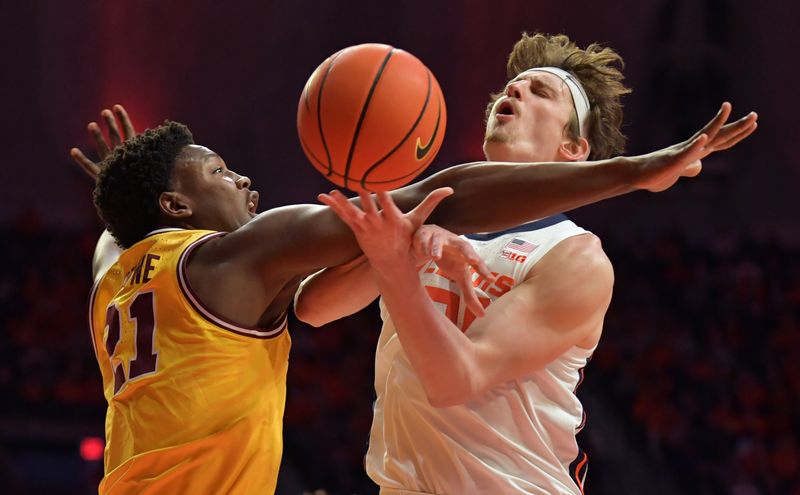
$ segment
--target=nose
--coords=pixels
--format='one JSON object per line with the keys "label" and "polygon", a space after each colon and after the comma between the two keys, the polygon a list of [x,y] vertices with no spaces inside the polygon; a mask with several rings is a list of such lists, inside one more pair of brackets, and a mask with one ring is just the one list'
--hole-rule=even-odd
{"label": "nose", "polygon": [[524,93],[523,89],[523,85],[528,82],[524,79],[516,81],[510,83],[506,86],[506,90],[505,92],[507,96],[516,98],[520,100]]}
{"label": "nose", "polygon": [[237,178],[235,181],[236,185],[241,189],[248,188],[251,186],[251,180],[246,176],[238,176],[237,174]]}

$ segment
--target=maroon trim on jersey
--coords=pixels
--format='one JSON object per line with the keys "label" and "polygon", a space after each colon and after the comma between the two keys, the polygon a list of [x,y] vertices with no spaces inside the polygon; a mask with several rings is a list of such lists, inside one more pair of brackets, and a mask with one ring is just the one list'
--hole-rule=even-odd
{"label": "maroon trim on jersey", "polygon": [[243,326],[232,322],[204,306],[189,285],[185,270],[185,266],[195,249],[207,241],[225,235],[223,232],[213,232],[199,238],[185,248],[179,259],[177,270],[178,283],[185,298],[196,312],[209,322],[221,328],[240,335],[261,339],[268,339],[276,337],[286,329],[288,317],[284,314],[279,324],[270,329]]}

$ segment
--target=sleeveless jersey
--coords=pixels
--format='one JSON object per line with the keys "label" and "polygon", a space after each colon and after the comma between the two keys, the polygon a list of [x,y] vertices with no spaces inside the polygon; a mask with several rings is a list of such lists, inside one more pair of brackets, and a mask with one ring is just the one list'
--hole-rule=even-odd
{"label": "sleeveless jersey", "polygon": [[[375,385],[377,396],[366,464],[368,474],[381,488],[381,494],[429,493],[457,495],[468,494],[495,494],[581,495],[587,460],[578,447],[575,436],[583,425],[583,407],[574,394],[592,350],[574,347],[543,368],[531,374],[499,385],[463,405],[437,408],[430,405],[421,382],[404,352],[386,308],[381,304],[383,324],[376,354]],[[561,214],[503,232],[468,237],[474,248],[498,278],[492,285],[474,274],[473,281],[483,302],[489,304],[523,281],[534,266],[547,252],[564,239],[587,232]],[[460,328],[467,331],[475,318],[462,302],[458,287],[436,272],[435,262],[431,262],[421,270],[421,279],[435,304]]]}
{"label": "sleeveless jersey", "polygon": [[164,229],[155,232],[122,253],[96,285],[91,296],[90,329],[108,404],[106,423],[105,476],[99,487],[100,494],[274,493],[282,449],[282,422],[290,341],[285,318],[273,329],[248,328],[229,323],[202,306],[188,285],[184,266],[196,247],[222,233],[192,230]]}

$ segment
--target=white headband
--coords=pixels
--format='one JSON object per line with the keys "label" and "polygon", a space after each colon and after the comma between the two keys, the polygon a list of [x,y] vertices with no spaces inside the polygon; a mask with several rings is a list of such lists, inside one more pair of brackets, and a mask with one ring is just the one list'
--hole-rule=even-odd
{"label": "white headband", "polygon": [[536,67],[524,71],[517,76],[517,78],[524,74],[537,71],[550,73],[560,78],[566,84],[570,91],[578,120],[580,135],[583,136],[585,131],[584,125],[588,116],[590,105],[587,95],[580,81],[572,74],[562,69],[555,67]]}

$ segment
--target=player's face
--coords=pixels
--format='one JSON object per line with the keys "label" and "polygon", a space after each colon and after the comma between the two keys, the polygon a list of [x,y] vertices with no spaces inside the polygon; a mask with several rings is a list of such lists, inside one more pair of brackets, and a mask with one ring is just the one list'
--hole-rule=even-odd
{"label": "player's face", "polygon": [[524,73],[508,83],[503,96],[495,102],[487,122],[484,146],[484,152],[489,160],[518,162],[525,161],[564,161],[559,152],[560,145],[569,139],[567,132],[567,125],[574,110],[571,94],[566,84],[558,76],[545,72]]}
{"label": "player's face", "polygon": [[191,210],[191,216],[187,221],[193,228],[226,231],[232,231],[244,225],[254,217],[258,203],[258,192],[250,190],[251,182],[249,178],[237,174],[228,168],[220,156],[209,149],[199,145],[190,145],[183,150],[176,163],[173,179],[174,190],[184,196]]}

